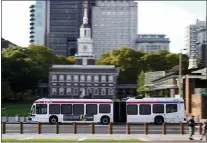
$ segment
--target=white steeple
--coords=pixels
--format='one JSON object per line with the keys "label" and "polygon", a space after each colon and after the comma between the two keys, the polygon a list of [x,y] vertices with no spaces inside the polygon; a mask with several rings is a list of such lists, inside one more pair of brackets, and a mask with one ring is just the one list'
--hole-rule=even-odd
{"label": "white steeple", "polygon": [[[78,64],[80,64],[80,61],[82,61],[81,64],[83,65],[87,65],[93,63],[94,63],[95,55],[94,57],[93,50],[93,41],[91,37],[91,29],[89,24],[88,23],[88,4],[87,0],[84,3],[84,10],[83,23],[80,28],[80,38],[78,38],[78,50],[76,56],[75,54],[76,58],[76,61],[79,61],[75,63]],[[90,61],[93,60],[93,62]]]}
{"label": "white steeple", "polygon": [[84,6],[84,11],[83,24],[88,24],[88,4],[87,0],[86,0]]}

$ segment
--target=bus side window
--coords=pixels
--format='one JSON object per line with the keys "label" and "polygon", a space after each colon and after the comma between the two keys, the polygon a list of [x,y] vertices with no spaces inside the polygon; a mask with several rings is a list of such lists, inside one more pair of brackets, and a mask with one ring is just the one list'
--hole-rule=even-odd
{"label": "bus side window", "polygon": [[73,114],[76,115],[84,114],[84,104],[73,104]]}
{"label": "bus side window", "polygon": [[61,107],[61,114],[72,114],[72,105],[70,104],[62,104]]}
{"label": "bus side window", "polygon": [[142,115],[150,115],[151,113],[151,105],[149,104],[143,104],[139,105],[139,114]]}
{"label": "bus side window", "polygon": [[100,104],[99,107],[99,113],[111,113],[111,105],[109,104]]}
{"label": "bus side window", "polygon": [[60,104],[49,104],[49,114],[60,114]]}
{"label": "bus side window", "polygon": [[138,113],[138,106],[136,105],[127,105],[127,114],[130,115],[137,115]]}
{"label": "bus side window", "polygon": [[164,105],[162,104],[154,104],[153,107],[153,113],[164,113]]}
{"label": "bus side window", "polygon": [[97,105],[95,104],[86,104],[86,114],[89,115],[96,115],[97,113]]}
{"label": "bus side window", "polygon": [[173,113],[178,111],[177,106],[177,104],[166,104],[166,113]]}

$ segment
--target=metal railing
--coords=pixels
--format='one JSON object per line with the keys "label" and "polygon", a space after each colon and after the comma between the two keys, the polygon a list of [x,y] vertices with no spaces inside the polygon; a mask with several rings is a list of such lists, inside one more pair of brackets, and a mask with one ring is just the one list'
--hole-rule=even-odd
{"label": "metal railing", "polygon": [[[73,130],[73,134],[77,134],[77,126],[80,125],[91,125],[90,128],[91,134],[95,134],[95,124],[93,123],[75,123],[75,122],[71,124],[67,124],[71,126],[72,125]],[[124,123],[126,134],[130,134],[131,132],[130,126],[131,127],[133,125],[138,125],[136,124],[126,123],[125,125]],[[148,135],[150,130],[149,127],[150,124],[149,123],[146,123],[142,124],[144,127],[144,134],[147,135]],[[186,124],[187,123],[179,123],[174,125],[179,125],[180,130],[180,134],[183,135],[184,135],[184,128]],[[40,134],[42,133],[42,130],[44,126],[45,125],[39,122],[37,124],[37,133]],[[113,134],[113,125],[118,125],[114,123],[109,123],[108,128],[108,134]],[[165,135],[167,134],[167,123],[164,123],[160,126],[162,126],[162,134]],[[19,132],[21,134],[25,133],[24,132],[24,124],[25,123],[21,122],[18,124],[20,125]],[[3,122],[2,125],[2,134],[6,134],[6,122]],[[202,132],[202,123],[196,123],[197,126],[198,124],[198,133],[201,134]],[[56,123],[55,132],[57,134],[59,134],[59,123]],[[171,125],[173,124],[168,124]],[[27,124],[28,126],[28,123]]]}

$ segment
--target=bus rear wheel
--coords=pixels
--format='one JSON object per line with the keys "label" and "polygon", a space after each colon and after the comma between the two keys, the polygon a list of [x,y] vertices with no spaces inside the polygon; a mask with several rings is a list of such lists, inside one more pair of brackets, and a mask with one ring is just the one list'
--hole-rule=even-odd
{"label": "bus rear wheel", "polygon": [[101,119],[101,123],[105,125],[109,124],[110,120],[111,119],[107,116],[103,116]]}
{"label": "bus rear wheel", "polygon": [[155,124],[160,125],[164,122],[164,118],[161,116],[157,116],[156,118],[155,116],[154,122]]}
{"label": "bus rear wheel", "polygon": [[54,124],[58,122],[58,120],[57,116],[52,116],[49,118],[49,122],[52,124]]}

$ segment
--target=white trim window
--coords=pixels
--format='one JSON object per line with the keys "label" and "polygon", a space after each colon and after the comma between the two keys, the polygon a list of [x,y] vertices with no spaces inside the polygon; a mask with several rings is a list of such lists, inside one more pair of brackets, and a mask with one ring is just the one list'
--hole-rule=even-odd
{"label": "white trim window", "polygon": [[64,75],[59,75],[59,81],[64,81]]}
{"label": "white trim window", "polygon": [[101,81],[104,82],[106,82],[106,76],[104,75],[101,76]]}
{"label": "white trim window", "polygon": [[67,88],[66,90],[66,94],[69,95],[71,95],[71,90],[72,92],[71,88]]}
{"label": "white trim window", "polygon": [[98,88],[94,88],[94,95],[98,95],[99,93],[99,89]]}
{"label": "white trim window", "polygon": [[96,75],[94,77],[94,82],[99,82],[99,77],[100,76]]}
{"label": "white trim window", "polygon": [[92,94],[92,88],[87,88],[87,95]]}
{"label": "white trim window", "polygon": [[57,95],[57,88],[52,88],[52,95]]}
{"label": "white trim window", "polygon": [[57,75],[52,75],[52,81],[57,81]]}
{"label": "white trim window", "polygon": [[101,95],[106,95],[106,90],[107,89],[103,88],[101,90]]}
{"label": "white trim window", "polygon": [[91,82],[92,80],[92,76],[91,75],[87,75],[87,82]]}
{"label": "white trim window", "polygon": [[108,80],[109,82],[113,82],[114,80],[114,78],[111,74],[109,77],[108,75]]}
{"label": "white trim window", "polygon": [[59,89],[59,95],[64,95],[64,89],[65,88],[61,87]]}
{"label": "white trim window", "polygon": [[74,80],[75,82],[79,82],[79,76],[78,75],[74,75]]}
{"label": "white trim window", "polygon": [[108,93],[109,95],[113,95],[114,93],[114,89],[113,88],[109,88]]}
{"label": "white trim window", "polygon": [[71,81],[72,77],[71,79],[71,75],[67,75],[66,78],[67,81]]}
{"label": "white trim window", "polygon": [[81,75],[80,77],[80,81],[83,82],[85,81],[85,75]]}
{"label": "white trim window", "polygon": [[79,90],[77,89],[79,88],[74,88],[74,95],[78,95]]}

